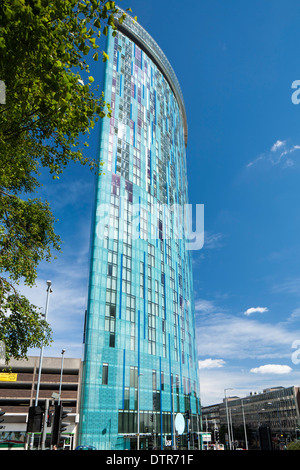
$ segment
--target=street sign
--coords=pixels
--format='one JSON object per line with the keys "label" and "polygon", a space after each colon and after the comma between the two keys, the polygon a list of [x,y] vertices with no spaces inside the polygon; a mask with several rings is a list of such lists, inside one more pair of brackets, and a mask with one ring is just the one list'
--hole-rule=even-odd
{"label": "street sign", "polygon": [[203,442],[211,442],[211,433],[209,433],[201,432],[200,434]]}
{"label": "street sign", "polygon": [[14,382],[17,381],[17,374],[15,373],[0,373],[0,381],[10,382]]}

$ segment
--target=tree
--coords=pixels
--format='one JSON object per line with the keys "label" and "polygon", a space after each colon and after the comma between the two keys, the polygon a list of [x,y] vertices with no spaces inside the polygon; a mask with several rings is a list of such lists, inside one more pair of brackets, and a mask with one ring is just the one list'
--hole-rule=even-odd
{"label": "tree", "polygon": [[300,443],[299,441],[295,441],[290,443],[287,445],[287,450],[300,450]]}
{"label": "tree", "polygon": [[5,83],[6,91],[5,103],[0,105],[0,330],[0,339],[6,343],[6,359],[25,357],[28,347],[38,347],[51,341],[51,329],[41,318],[39,310],[17,291],[16,286],[22,279],[28,286],[33,286],[37,276],[37,266],[42,259],[51,260],[54,252],[60,252],[61,239],[54,231],[55,220],[48,202],[29,196],[40,188],[39,176],[42,168],[47,168],[54,179],[58,178],[70,162],[86,163],[93,171],[100,171],[102,163],[85,156],[86,138],[99,118],[110,117],[110,106],[105,101],[103,93],[94,86],[87,59],[91,56],[96,62],[101,54],[104,62],[109,58],[98,43],[101,35],[116,34],[116,21],[122,22],[127,14],[115,7],[115,2],[94,0],[2,0],[0,7],[0,80]]}

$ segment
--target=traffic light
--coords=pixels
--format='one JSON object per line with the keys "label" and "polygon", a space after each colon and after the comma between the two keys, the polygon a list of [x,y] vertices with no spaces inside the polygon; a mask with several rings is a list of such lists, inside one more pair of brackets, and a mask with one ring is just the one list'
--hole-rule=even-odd
{"label": "traffic light", "polygon": [[190,441],[190,436],[191,438],[190,433],[191,432],[188,432],[187,435],[187,441]]}
{"label": "traffic light", "polygon": [[61,433],[65,431],[69,423],[63,422],[63,421],[68,415],[68,411],[65,409],[63,409],[62,405],[57,405],[55,410],[53,424],[51,440],[51,444],[54,445],[58,445],[60,440],[60,437]]}
{"label": "traffic light", "polygon": [[47,419],[47,427],[51,427],[52,423],[53,415],[54,417],[54,413],[55,412],[52,411],[48,412]]}
{"label": "traffic light", "polygon": [[66,429],[69,424],[68,422],[63,422],[63,421],[68,415],[68,414],[67,410],[62,408],[60,423],[60,433],[65,432]]}
{"label": "traffic light", "polygon": [[41,432],[43,419],[43,410],[41,406],[30,406],[29,409],[27,427],[27,432],[33,432],[31,433],[37,432]]}
{"label": "traffic light", "polygon": [[149,444],[149,448],[153,448],[155,440],[155,434],[156,433],[152,432],[150,438],[149,436],[149,441],[148,446]]}
{"label": "traffic light", "polygon": [[51,436],[51,445],[57,445],[59,437],[60,412],[60,408],[58,405],[55,410],[53,424]]}
{"label": "traffic light", "polygon": [[188,419],[190,418],[190,412],[191,411],[187,410],[185,412],[185,418]]}
{"label": "traffic light", "polygon": [[0,410],[0,423],[4,421],[5,420],[1,417],[6,413],[4,411]]}

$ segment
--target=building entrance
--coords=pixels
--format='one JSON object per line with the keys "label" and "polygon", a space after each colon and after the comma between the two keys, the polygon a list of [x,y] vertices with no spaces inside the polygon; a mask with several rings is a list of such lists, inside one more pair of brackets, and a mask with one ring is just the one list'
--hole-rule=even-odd
{"label": "building entrance", "polygon": [[[141,435],[139,441],[139,450],[151,450],[155,448],[155,444],[152,439],[152,436],[150,435],[145,436]],[[126,435],[125,437],[124,435],[125,441],[125,448],[128,450],[137,450],[138,445],[137,444],[137,439],[136,435],[129,435],[131,436]]]}
{"label": "building entrance", "polygon": [[[150,450],[149,445],[149,439],[146,437],[140,437],[140,450]],[[137,450],[137,438],[133,438],[131,439],[130,440],[130,450]]]}

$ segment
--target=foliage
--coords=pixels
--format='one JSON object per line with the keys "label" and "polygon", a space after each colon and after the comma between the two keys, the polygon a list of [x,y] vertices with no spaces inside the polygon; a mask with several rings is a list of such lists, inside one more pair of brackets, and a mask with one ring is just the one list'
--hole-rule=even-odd
{"label": "foliage", "polygon": [[293,441],[295,442],[290,442],[287,446],[287,450],[300,450],[300,441]]}
{"label": "foliage", "polygon": [[116,34],[116,17],[121,23],[127,14],[119,11],[114,2],[95,0],[2,0],[0,4],[0,78],[6,85],[6,102],[0,105],[0,275],[0,340],[5,340],[8,357],[25,357],[28,347],[37,346],[50,339],[50,330],[40,316],[38,309],[16,291],[15,285],[21,280],[31,286],[35,284],[38,263],[45,258],[48,262],[53,256],[52,252],[60,250],[60,239],[54,230],[54,218],[48,203],[35,198],[31,199],[29,195],[37,191],[40,185],[39,179],[41,168],[47,168],[54,179],[58,178],[70,162],[86,163],[93,170],[100,170],[101,164],[85,156],[86,138],[98,119],[110,115],[110,105],[105,102],[103,94],[93,85],[94,79],[90,74],[88,59],[90,55],[97,62],[100,53],[104,62],[109,58],[97,42],[102,34]]}
{"label": "foliage", "polygon": [[9,282],[0,277],[0,314],[1,338],[5,340],[5,359],[7,363],[10,357],[17,359],[26,357],[28,348],[33,347],[41,347],[43,341],[43,345],[51,343],[51,329],[45,320],[41,319],[39,310],[28,301],[25,296],[19,294]]}

